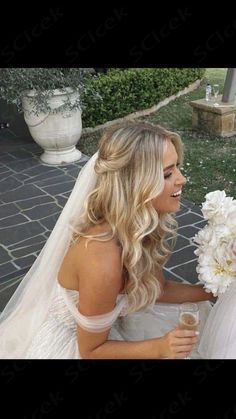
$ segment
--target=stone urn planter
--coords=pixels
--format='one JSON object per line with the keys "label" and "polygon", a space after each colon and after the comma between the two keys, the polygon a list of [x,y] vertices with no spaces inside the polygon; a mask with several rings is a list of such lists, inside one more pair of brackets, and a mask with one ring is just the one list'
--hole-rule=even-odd
{"label": "stone urn planter", "polygon": [[72,105],[78,101],[79,96],[79,92],[75,91],[71,88],[67,88],[62,91],[58,89],[53,90],[53,93],[48,100],[48,108],[47,112],[38,112],[37,115],[33,111],[33,99],[36,94],[34,89],[26,92],[22,99],[22,105],[24,113],[24,119],[35,142],[41,146],[44,151],[40,158],[44,163],[51,165],[56,165],[65,164],[77,161],[81,158],[81,152],[76,147],[77,144],[82,132],[81,110],[77,107],[71,110],[60,111],[60,109],[65,103],[69,103]]}

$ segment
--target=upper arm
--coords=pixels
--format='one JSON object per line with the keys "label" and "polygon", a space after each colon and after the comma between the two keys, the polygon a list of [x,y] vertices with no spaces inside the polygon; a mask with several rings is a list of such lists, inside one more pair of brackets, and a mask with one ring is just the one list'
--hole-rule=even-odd
{"label": "upper arm", "polygon": [[[94,316],[107,313],[114,309],[119,291],[122,285],[122,271],[120,255],[117,249],[108,242],[91,241],[88,245],[87,250],[84,246],[80,252],[79,262],[77,267],[79,282],[79,309],[80,313],[86,316]],[[110,330],[96,333],[84,330],[78,324],[78,339],[80,351],[82,357],[87,357],[91,351],[106,341]]]}

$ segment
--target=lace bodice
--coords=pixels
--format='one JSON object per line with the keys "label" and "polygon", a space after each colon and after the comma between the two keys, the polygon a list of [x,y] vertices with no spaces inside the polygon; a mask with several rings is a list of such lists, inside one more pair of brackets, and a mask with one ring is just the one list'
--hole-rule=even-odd
{"label": "lace bodice", "polygon": [[85,317],[78,311],[79,291],[66,289],[57,283],[55,287],[55,291],[52,297],[51,304],[46,317],[26,353],[25,357],[28,359],[77,359],[81,358],[78,345],[77,336],[77,323],[86,330],[93,332],[97,332],[107,330],[117,323],[116,321],[121,315],[126,303],[126,297],[123,295],[118,295],[116,307],[111,312],[102,315]]}
{"label": "lace bodice", "polygon": [[[63,294],[61,291],[61,287],[58,282],[55,294],[52,301],[49,311],[49,318],[52,318],[61,323],[72,329],[76,329],[76,323],[74,318],[68,309],[64,299]],[[66,290],[71,300],[72,304],[76,305],[78,301],[78,292],[74,290]]]}

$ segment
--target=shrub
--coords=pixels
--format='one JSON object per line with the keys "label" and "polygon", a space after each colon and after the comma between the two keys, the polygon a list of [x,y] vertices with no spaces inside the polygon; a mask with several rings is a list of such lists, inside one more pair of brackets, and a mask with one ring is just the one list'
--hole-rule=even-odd
{"label": "shrub", "polygon": [[83,102],[85,107],[82,115],[83,127],[93,127],[111,120],[125,116],[131,113],[151,107],[167,97],[176,93],[195,81],[203,77],[206,69],[198,68],[132,68],[128,69],[109,69],[106,74],[100,73],[97,77],[90,80],[89,84],[91,91],[96,90],[97,96],[91,95],[89,89],[83,94]]}

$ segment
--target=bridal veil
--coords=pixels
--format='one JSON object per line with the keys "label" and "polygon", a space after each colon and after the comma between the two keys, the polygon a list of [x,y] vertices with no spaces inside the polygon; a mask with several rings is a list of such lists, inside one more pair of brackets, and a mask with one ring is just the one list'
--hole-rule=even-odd
{"label": "bridal veil", "polygon": [[26,351],[40,326],[46,318],[52,297],[54,293],[57,282],[57,277],[62,261],[71,241],[72,233],[72,227],[76,225],[80,216],[83,212],[86,199],[90,193],[95,188],[97,177],[94,168],[95,162],[98,156],[97,151],[88,161],[81,170],[68,200],[59,217],[55,226],[42,250],[32,266],[21,282],[0,316],[0,358],[23,358]]}

